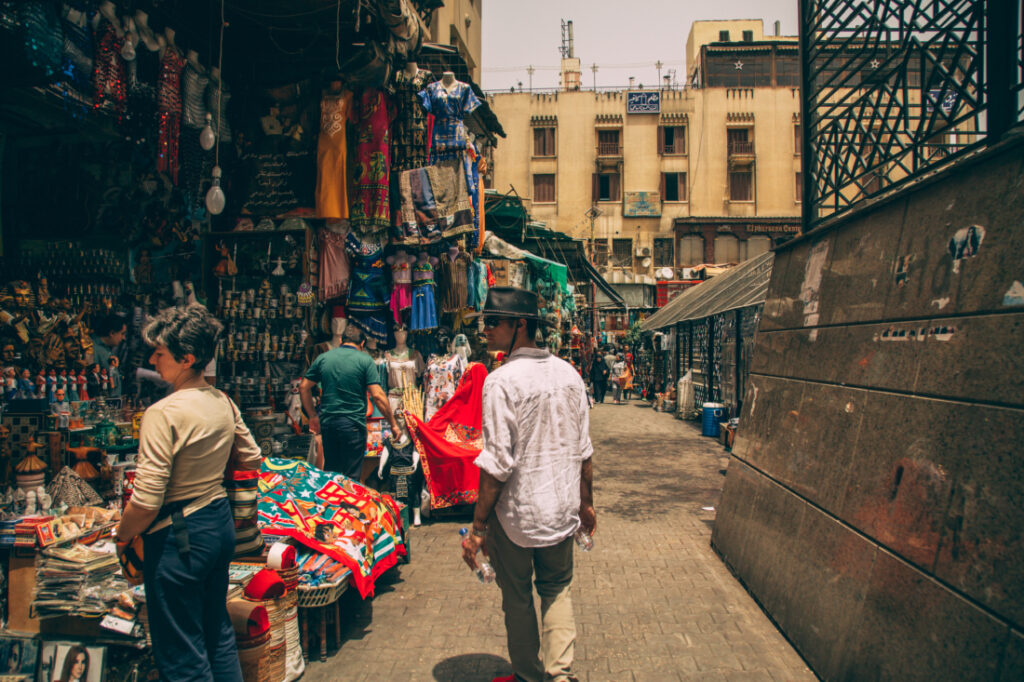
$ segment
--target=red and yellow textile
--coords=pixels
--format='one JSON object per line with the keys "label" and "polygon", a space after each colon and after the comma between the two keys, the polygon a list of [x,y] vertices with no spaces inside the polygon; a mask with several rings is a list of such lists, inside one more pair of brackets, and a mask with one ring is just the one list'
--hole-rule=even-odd
{"label": "red and yellow textile", "polygon": [[410,412],[406,411],[406,423],[417,448],[431,499],[431,509],[437,509],[476,502],[479,488],[479,470],[473,462],[483,448],[482,423],[482,388],[488,372],[481,363],[472,363],[467,367],[453,396],[426,423]]}
{"label": "red and yellow textile", "polygon": [[365,487],[342,475],[324,471],[297,460],[268,458],[263,460],[260,474],[258,520],[260,527],[274,534],[287,536],[344,564],[351,572],[350,580],[362,597],[373,596],[375,579],[397,563],[397,557],[407,555],[398,505],[390,496]]}

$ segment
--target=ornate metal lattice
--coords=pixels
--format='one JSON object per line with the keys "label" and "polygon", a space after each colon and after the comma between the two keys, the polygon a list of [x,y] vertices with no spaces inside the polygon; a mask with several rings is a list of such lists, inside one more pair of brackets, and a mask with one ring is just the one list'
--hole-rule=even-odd
{"label": "ornate metal lattice", "polygon": [[1021,121],[1023,112],[1020,0],[800,0],[801,25],[805,178],[805,229],[812,229],[825,219],[850,210],[860,202],[954,160]]}

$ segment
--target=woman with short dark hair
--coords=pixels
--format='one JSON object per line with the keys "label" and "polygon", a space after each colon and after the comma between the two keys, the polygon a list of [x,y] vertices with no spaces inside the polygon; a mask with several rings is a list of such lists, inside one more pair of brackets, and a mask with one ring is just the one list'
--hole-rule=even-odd
{"label": "woman with short dark hair", "polygon": [[222,326],[202,305],[163,310],[143,331],[143,338],[153,349],[150,361],[172,392],[146,410],[142,421],[134,491],[116,533],[119,549],[138,534],[144,535],[143,570],[148,616],[154,654],[163,680],[242,680],[233,630],[226,608],[228,569],[235,547],[234,522],[223,484],[226,467],[234,449],[235,469],[255,469],[260,465],[260,451],[234,404],[225,394],[206,383],[202,370],[213,357]]}

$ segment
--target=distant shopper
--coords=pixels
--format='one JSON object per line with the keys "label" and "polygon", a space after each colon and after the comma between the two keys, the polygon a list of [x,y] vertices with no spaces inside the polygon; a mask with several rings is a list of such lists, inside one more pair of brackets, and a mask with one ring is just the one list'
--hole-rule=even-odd
{"label": "distant shopper", "polygon": [[[396,439],[402,434],[386,395],[380,384],[378,369],[374,359],[364,351],[365,340],[359,328],[349,325],[344,332],[343,342],[339,347],[321,354],[313,361],[299,385],[302,404],[309,418],[310,432],[322,435],[324,455],[324,470],[342,474],[357,481],[361,478],[363,460],[367,449],[367,394],[389,423]],[[321,391],[320,414],[316,412],[311,389],[319,384]]]}
{"label": "distant shopper", "polygon": [[616,358],[611,370],[614,404],[622,404],[623,390],[627,380],[627,366],[621,353],[619,353]]}
{"label": "distant shopper", "polygon": [[[116,350],[124,340],[127,330],[127,321],[122,315],[114,314],[103,314],[95,317],[92,322],[93,328],[92,336],[94,361],[99,367],[99,371],[108,370],[108,376],[111,369],[117,369],[117,364],[112,365],[111,358],[117,362]],[[116,385],[108,386],[107,395],[112,398],[121,397],[121,381],[117,380]]]}
{"label": "distant shopper", "polygon": [[235,525],[223,483],[229,457],[237,471],[257,469],[261,463],[260,449],[242,420],[237,407],[224,393],[205,382],[202,370],[213,357],[222,325],[200,304],[164,310],[144,329],[143,338],[153,349],[150,361],[162,379],[170,385],[171,394],[147,408],[142,420],[134,491],[115,534],[119,555],[138,534],[143,536],[143,570],[149,630],[161,680],[173,682],[190,680],[242,681],[234,630],[226,609],[228,569],[235,550]]}
{"label": "distant shopper", "polygon": [[595,357],[592,363],[590,377],[593,388],[595,401],[603,404],[607,390],[609,377],[611,371],[604,359],[600,357]]}
{"label": "distant shopper", "polygon": [[612,346],[608,345],[605,350],[604,361],[610,373],[612,370],[614,365],[617,360],[617,358],[613,350]]}
{"label": "distant shopper", "polygon": [[[571,681],[576,631],[570,592],[573,576],[573,536],[580,527],[591,534],[597,525],[592,496],[592,445],[590,440],[588,403],[584,383],[571,366],[535,345],[534,334],[539,321],[537,294],[521,289],[497,287],[490,289],[482,315],[488,350],[509,352],[508,360],[485,379],[482,400],[483,449],[474,462],[480,469],[479,494],[470,535],[463,547],[463,559],[473,568],[480,549],[491,558],[502,594],[509,655],[514,674],[499,681]],[[541,604],[540,630],[534,603],[534,585]]]}

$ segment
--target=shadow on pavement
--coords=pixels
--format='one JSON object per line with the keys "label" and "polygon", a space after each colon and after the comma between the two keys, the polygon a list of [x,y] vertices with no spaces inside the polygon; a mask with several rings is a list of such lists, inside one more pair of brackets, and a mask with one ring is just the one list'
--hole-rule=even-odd
{"label": "shadow on pavement", "polygon": [[489,680],[495,677],[512,674],[511,664],[504,658],[489,654],[465,654],[446,659],[438,663],[432,670],[434,679],[438,682],[463,682],[473,680]]}

